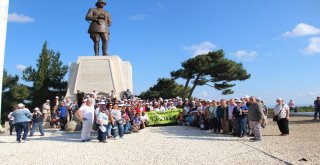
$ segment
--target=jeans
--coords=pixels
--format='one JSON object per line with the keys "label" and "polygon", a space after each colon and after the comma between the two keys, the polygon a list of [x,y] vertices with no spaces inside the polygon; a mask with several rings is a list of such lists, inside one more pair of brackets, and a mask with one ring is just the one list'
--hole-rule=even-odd
{"label": "jeans", "polygon": [[24,132],[23,135],[22,140],[26,140],[28,133],[29,129],[28,131],[29,127],[28,126],[28,122],[19,122],[21,123],[16,123],[15,126],[16,131],[17,135],[17,141],[20,142],[21,140],[21,135],[22,131]]}
{"label": "jeans", "polygon": [[115,137],[120,136],[120,138],[124,136],[124,124],[120,124],[117,122],[115,122],[115,124],[113,128],[112,127],[113,136]]}
{"label": "jeans", "polygon": [[106,131],[104,132],[101,131],[99,127],[101,125],[98,125],[98,139],[101,143],[101,141],[105,141],[106,139],[107,133],[108,125],[103,125],[106,129]]}
{"label": "jeans", "polygon": [[34,123],[36,122],[34,122],[32,126],[32,129],[30,133],[30,136],[33,136],[34,132],[35,132],[36,128],[39,128],[39,130],[41,134],[42,137],[44,135],[43,126],[43,122]]}
{"label": "jeans", "polygon": [[238,130],[238,135],[240,135],[240,136],[245,134],[246,132],[247,121],[247,117],[238,117],[237,119],[238,127],[239,125]]}
{"label": "jeans", "polygon": [[318,116],[320,120],[320,109],[315,109],[314,118],[315,120],[317,117]]}
{"label": "jeans", "polygon": [[131,122],[127,121],[125,125],[124,126],[124,133],[128,133],[131,132]]}
{"label": "jeans", "polygon": [[110,137],[112,136],[112,131],[111,133],[112,129],[112,125],[113,124],[109,123],[107,129],[107,136]]}

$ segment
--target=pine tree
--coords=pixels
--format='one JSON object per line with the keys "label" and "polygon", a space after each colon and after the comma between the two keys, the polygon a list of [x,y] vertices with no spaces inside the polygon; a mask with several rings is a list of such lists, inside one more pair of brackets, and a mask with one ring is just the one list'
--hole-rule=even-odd
{"label": "pine tree", "polygon": [[43,45],[41,53],[37,62],[37,68],[35,69],[30,66],[26,68],[23,72],[23,79],[29,82],[33,82],[33,87],[31,87],[32,91],[32,106],[40,106],[44,103],[46,99],[52,99],[56,95],[64,95],[66,91],[67,86],[67,82],[63,80],[69,68],[60,61],[60,52],[55,53],[53,50],[48,49],[46,41]]}

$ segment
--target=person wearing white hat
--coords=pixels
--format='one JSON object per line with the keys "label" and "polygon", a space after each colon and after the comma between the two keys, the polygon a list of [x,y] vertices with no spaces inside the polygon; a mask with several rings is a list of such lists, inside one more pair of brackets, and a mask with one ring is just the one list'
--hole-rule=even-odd
{"label": "person wearing white hat", "polygon": [[238,128],[236,134],[237,137],[243,138],[245,136],[246,130],[247,118],[248,110],[248,106],[247,108],[245,104],[244,106],[241,100],[236,100],[236,107],[234,107],[233,114],[235,117],[236,121],[236,125]]}
{"label": "person wearing white hat", "polygon": [[32,119],[32,129],[30,133],[30,136],[33,136],[36,129],[39,128],[39,133],[40,131],[41,136],[44,136],[43,121],[43,114],[41,113],[39,108],[37,107],[36,107],[33,112]]}
{"label": "person wearing white hat", "polygon": [[97,121],[96,121],[99,126],[98,129],[98,138],[99,142],[106,143],[107,143],[106,139],[107,135],[108,126],[110,119],[111,121],[111,116],[107,109],[105,102],[100,102],[99,104],[97,116]]}
{"label": "person wearing white hat", "polygon": [[46,101],[42,106],[42,110],[44,117],[44,121],[46,122],[50,122],[51,118],[51,111],[50,104],[50,100],[46,100]]}
{"label": "person wearing white hat", "polygon": [[[115,140],[119,139],[119,138],[123,139],[124,133],[124,128],[125,120],[122,118],[121,109],[119,109],[119,105],[118,103],[114,103],[113,108],[111,111],[111,115],[115,121],[114,120],[113,127],[113,135]],[[121,104],[120,106],[122,106]]]}
{"label": "person wearing white hat", "polygon": [[282,98],[277,98],[276,101],[277,103],[274,109],[274,114],[273,114],[277,120],[276,119],[277,124],[282,136],[290,135],[289,134],[289,128],[288,124],[289,116],[290,111],[289,106],[284,103]]}
{"label": "person wearing white hat", "polygon": [[[16,107],[15,111],[13,112],[11,116],[14,117],[15,127],[16,131],[17,139],[16,139],[18,143],[26,141],[29,129],[28,125],[31,120],[32,115],[28,109],[24,107],[26,106],[20,102]],[[23,135],[22,139],[21,140],[21,135],[22,131],[24,132]]]}

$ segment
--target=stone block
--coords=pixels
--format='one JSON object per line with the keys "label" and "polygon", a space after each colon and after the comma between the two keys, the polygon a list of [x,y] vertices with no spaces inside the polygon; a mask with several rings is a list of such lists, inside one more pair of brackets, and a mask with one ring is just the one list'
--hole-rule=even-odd
{"label": "stone block", "polygon": [[123,91],[130,89],[130,91],[133,91],[132,75],[132,67],[129,61],[122,61],[119,56],[80,56],[77,62],[70,65],[69,72],[68,88],[66,96],[75,99],[75,97],[77,90],[86,93],[91,93],[94,88],[98,93],[106,94],[111,92],[111,90],[116,90],[118,96],[116,97],[120,98]]}
{"label": "stone block", "polygon": [[66,125],[66,131],[70,131],[71,132],[76,131],[80,131],[81,129],[81,123],[76,121],[69,121]]}

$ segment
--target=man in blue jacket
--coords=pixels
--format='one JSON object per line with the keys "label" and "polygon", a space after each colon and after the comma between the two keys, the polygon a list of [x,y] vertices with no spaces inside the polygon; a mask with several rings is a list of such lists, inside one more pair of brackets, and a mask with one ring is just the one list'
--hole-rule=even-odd
{"label": "man in blue jacket", "polygon": [[[19,103],[16,107],[15,111],[13,112],[11,116],[14,117],[15,127],[17,135],[17,141],[18,143],[25,142],[28,134],[28,124],[31,120],[32,113],[31,115],[30,111],[26,108],[25,109],[25,105],[21,103]],[[22,141],[21,139],[21,135],[22,131],[24,132],[23,134]]]}
{"label": "man in blue jacket", "polygon": [[68,109],[67,108],[64,101],[61,101],[57,111],[58,115],[60,118],[60,122],[61,130],[65,130],[65,126],[67,122],[68,113]]}

